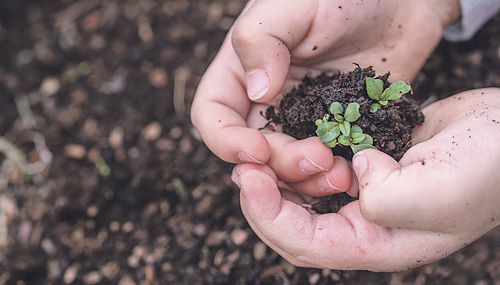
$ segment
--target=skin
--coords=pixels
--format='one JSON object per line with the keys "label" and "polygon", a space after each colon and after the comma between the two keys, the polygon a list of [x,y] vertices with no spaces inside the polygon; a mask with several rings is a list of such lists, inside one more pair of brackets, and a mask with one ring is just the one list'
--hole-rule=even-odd
{"label": "skin", "polygon": [[[203,77],[196,93],[191,112],[192,122],[199,131],[206,145],[220,158],[231,163],[265,163],[270,166],[280,179],[292,183],[297,190],[318,196],[327,195],[341,191],[353,192],[355,178],[344,159],[332,156],[330,150],[317,138],[298,141],[279,132],[263,132],[257,130],[267,123],[259,113],[277,100],[294,85],[298,84],[305,74],[317,74],[323,71],[348,71],[354,68],[353,61],[363,66],[373,65],[376,71],[381,74],[390,70],[392,74],[404,74],[403,79],[412,80],[440,39],[442,27],[457,17],[458,9],[451,9],[441,1],[402,1],[392,0],[370,1],[319,1],[260,0],[250,1],[229,33],[218,54]],[[248,96],[263,85],[250,80],[259,70],[268,77],[266,90],[259,99],[250,100]]]}
{"label": "skin", "polygon": [[290,189],[278,183],[275,173],[267,165],[239,164],[233,173],[233,179],[241,189],[241,207],[249,223],[258,236],[277,252],[292,263],[299,266],[350,270],[393,271],[405,270],[438,260],[464,247],[500,224],[500,193],[497,166],[500,162],[500,146],[494,142],[500,140],[500,89],[491,88],[464,92],[438,102],[424,109],[427,121],[414,132],[415,146],[409,149],[399,163],[387,155],[375,150],[365,150],[354,156],[353,165],[359,180],[360,200],[349,204],[335,214],[318,215],[309,213],[302,205],[299,197],[290,194]]}
{"label": "skin", "polygon": [[[435,261],[463,247],[499,224],[499,210],[495,206],[500,197],[495,169],[500,156],[500,149],[495,144],[485,143],[498,141],[499,101],[500,95],[497,88],[466,92],[436,103],[425,109],[426,123],[414,132],[414,145],[399,163],[377,150],[364,150],[353,159],[352,166],[344,159],[333,156],[317,137],[298,141],[279,132],[258,131],[265,123],[260,113],[277,100],[307,73],[314,75],[322,71],[350,70],[354,61],[362,66],[373,65],[378,73],[404,74],[403,79],[412,80],[440,39],[442,28],[459,18],[458,1],[318,1],[259,0],[250,2],[231,30],[222,47],[200,83],[192,108],[192,120],[209,148],[223,160],[238,164],[233,173],[233,180],[241,189],[241,206],[247,220],[259,237],[286,259],[299,266],[386,271],[403,270]],[[360,200],[345,206],[338,214],[312,215],[300,204],[311,202],[311,198],[343,191],[360,196]]]}

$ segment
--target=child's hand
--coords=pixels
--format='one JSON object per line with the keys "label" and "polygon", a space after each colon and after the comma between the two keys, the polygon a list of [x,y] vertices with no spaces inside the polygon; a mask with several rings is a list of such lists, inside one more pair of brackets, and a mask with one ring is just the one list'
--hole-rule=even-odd
{"label": "child's hand", "polygon": [[459,236],[467,243],[500,224],[500,177],[499,173],[500,157],[500,116],[500,89],[479,89],[461,93],[433,104],[423,110],[427,121],[414,132],[414,145],[398,163],[380,152],[372,151],[364,151],[353,159],[353,166],[359,177],[361,208],[364,218],[373,223],[389,227],[398,227],[447,233]]}
{"label": "child's hand", "polygon": [[[325,150],[314,151],[321,143],[312,141],[304,142],[306,152],[296,154],[294,160],[280,161],[289,154],[281,150],[280,144],[295,141],[275,135],[269,137],[277,142],[270,142],[256,129],[264,126],[266,122],[260,114],[277,95],[299,83],[306,73],[316,74],[324,71],[351,70],[354,62],[364,66],[373,65],[377,72],[384,73],[389,70],[394,74],[404,74],[407,80],[413,78],[440,39],[442,28],[459,15],[457,0],[425,0],[402,1],[392,0],[370,1],[320,1],[259,0],[250,2],[229,33],[218,54],[205,74],[198,88],[191,112],[192,120],[208,147],[223,160],[234,163],[249,162],[266,163],[270,158],[274,160],[273,170],[283,169],[297,173],[301,172],[300,162],[305,158],[321,157],[313,163],[328,170],[334,163],[332,155],[324,156]],[[443,5],[448,2],[456,4],[456,8],[444,13]],[[272,152],[270,144],[277,147],[273,147],[277,152]]]}
{"label": "child's hand", "polygon": [[458,250],[500,224],[500,177],[497,172],[500,160],[500,122],[500,89],[482,89],[462,93],[436,103],[425,109],[426,123],[415,132],[415,144],[398,163],[388,156],[376,150],[364,150],[354,157],[353,166],[359,178],[359,190],[360,200],[347,205],[336,214],[312,215],[301,206],[302,201],[285,187],[278,187],[277,177],[269,167],[263,165],[247,164],[238,165],[232,177],[242,189],[241,200],[242,209],[249,223],[262,240],[292,263],[300,266],[381,271],[395,271],[408,269],[438,260]]}

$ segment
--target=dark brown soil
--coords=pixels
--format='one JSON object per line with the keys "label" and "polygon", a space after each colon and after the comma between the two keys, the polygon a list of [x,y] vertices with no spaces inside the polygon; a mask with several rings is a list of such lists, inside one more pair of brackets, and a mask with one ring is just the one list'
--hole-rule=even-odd
{"label": "dark brown soil", "polygon": [[[222,162],[205,147],[190,124],[188,110],[200,78],[218,50],[228,29],[247,1],[243,0],[51,0],[1,0],[0,5],[0,136],[14,145],[32,163],[43,157],[47,168],[25,173],[0,150],[0,284],[327,284],[498,284],[500,277],[500,229],[495,230],[471,245],[441,261],[412,270],[398,273],[344,272],[294,267],[264,245],[250,229],[239,208],[239,191],[230,180],[231,165]],[[459,44],[442,42],[412,85],[416,96],[441,98],[466,89],[488,86],[500,86],[500,16],[496,16],[471,42]],[[90,73],[85,72],[85,62],[91,64]],[[107,176],[105,165],[112,171]]]}
{"label": "dark brown soil", "polygon": [[[268,126],[281,124],[283,132],[297,139],[302,139],[316,135],[317,127],[314,122],[328,113],[330,105],[334,102],[339,102],[345,109],[349,103],[356,103],[360,106],[359,110],[361,117],[354,123],[360,126],[364,133],[370,135],[373,139],[373,144],[377,149],[386,153],[398,160],[403,156],[405,152],[411,145],[411,131],[417,126],[423,124],[424,116],[417,101],[406,94],[396,101],[391,101],[385,106],[374,113],[370,112],[370,105],[375,102],[368,96],[365,83],[367,77],[381,79],[384,84],[384,89],[389,87],[390,83],[388,81],[389,73],[377,77],[372,67],[364,68],[358,66],[351,72],[330,75],[322,74],[315,78],[305,77],[300,85],[284,95],[280,102],[278,111],[272,106],[267,109],[265,116],[269,121]],[[343,206],[356,199],[344,193],[319,198],[319,202],[314,204],[312,209],[321,214],[336,212]],[[339,145],[333,149],[334,154],[351,160],[353,153],[350,147]]]}
{"label": "dark brown soil", "polygon": [[[365,79],[369,77],[380,79],[384,82],[384,89],[391,84],[387,81],[389,73],[377,77],[372,67],[362,68],[358,66],[352,72],[330,75],[323,74],[315,78],[305,77],[300,85],[284,96],[279,105],[279,110],[275,113],[275,107],[270,107],[266,112],[266,117],[271,124],[278,124],[282,125],[283,132],[297,139],[302,139],[316,135],[315,131],[317,127],[314,122],[327,114],[330,106],[334,102],[339,102],[345,109],[349,103],[358,103],[361,116],[356,122],[366,134],[370,135],[373,139],[373,144],[377,149],[386,153],[399,160],[411,145],[411,133],[414,127],[422,124],[424,120],[419,104],[409,96],[405,95],[396,101],[391,101],[383,108],[374,113],[370,112],[370,105],[375,102],[367,95]],[[334,150],[335,154],[350,160],[353,155],[352,150],[348,147],[338,145]]]}

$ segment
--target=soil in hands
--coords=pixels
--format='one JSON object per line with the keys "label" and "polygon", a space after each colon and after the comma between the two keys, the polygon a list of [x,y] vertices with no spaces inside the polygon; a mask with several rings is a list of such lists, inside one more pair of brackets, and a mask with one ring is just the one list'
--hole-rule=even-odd
{"label": "soil in hands", "polygon": [[[278,111],[272,106],[267,109],[264,115],[268,121],[266,128],[281,124],[283,132],[297,139],[304,139],[315,135],[316,127],[315,122],[329,112],[330,105],[334,102],[339,102],[345,109],[349,103],[358,103],[361,116],[355,123],[361,127],[364,133],[370,135],[373,139],[373,144],[377,149],[386,153],[398,160],[403,156],[405,152],[411,145],[411,131],[417,126],[423,123],[424,117],[419,105],[407,94],[395,101],[391,101],[381,109],[374,113],[370,113],[370,105],[375,102],[367,95],[365,79],[371,77],[381,79],[384,83],[384,88],[388,88],[390,84],[388,81],[389,73],[377,77],[372,67],[364,68],[357,66],[352,72],[331,75],[323,74],[313,78],[306,76],[300,85],[286,94],[280,102]],[[321,214],[336,212],[344,205],[356,199],[343,193],[320,198],[319,202],[313,204],[313,210]],[[353,155],[352,148],[338,145],[333,151],[335,155],[351,160]]]}

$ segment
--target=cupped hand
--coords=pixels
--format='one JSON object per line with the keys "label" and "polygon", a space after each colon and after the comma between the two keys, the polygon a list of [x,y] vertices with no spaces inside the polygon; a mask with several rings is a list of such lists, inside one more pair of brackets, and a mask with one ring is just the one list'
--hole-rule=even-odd
{"label": "cupped hand", "polygon": [[467,91],[437,102],[423,110],[427,121],[415,131],[413,136],[415,145],[407,151],[399,163],[378,151],[364,151],[353,159],[353,166],[359,178],[361,209],[364,218],[373,223],[388,227],[402,227],[430,231],[450,233],[460,237],[464,243],[470,242],[500,224],[500,179],[498,168],[500,161],[500,89],[491,88]]}
{"label": "cupped hand", "polygon": [[405,270],[435,261],[453,252],[463,245],[450,234],[380,226],[366,221],[360,213],[359,201],[352,202],[340,209],[339,213],[316,215],[309,212],[302,204],[308,202],[278,182],[276,175],[268,166],[248,163],[238,165],[233,172],[233,180],[241,188],[240,201],[243,213],[249,224],[262,241],[283,257],[296,266],[345,270],[366,270],[382,272]]}
{"label": "cupped hand", "polygon": [[330,150],[317,139],[297,141],[280,133],[261,133],[258,129],[267,124],[261,113],[282,94],[298,84],[305,74],[317,74],[324,71],[345,71],[353,69],[353,62],[365,66],[371,65],[381,74],[390,70],[392,74],[404,74],[406,79],[412,79],[429,55],[439,40],[443,27],[456,17],[458,9],[442,9],[443,3],[456,1],[415,0],[411,1],[384,0],[376,1],[336,1],[316,0],[306,1],[272,0],[256,0],[249,3],[229,33],[218,54],[204,75],[196,93],[191,112],[192,121],[208,147],[223,160],[234,163],[267,163],[282,180],[296,183],[297,191],[306,191],[310,194],[323,195],[351,189],[353,178],[345,160],[333,157]]}
{"label": "cupped hand", "polygon": [[358,176],[360,200],[346,205],[336,214],[315,215],[307,211],[301,204],[305,202],[279,182],[274,172],[266,165],[240,164],[233,173],[233,178],[241,188],[241,204],[245,217],[258,236],[278,253],[297,266],[342,269],[356,269],[376,271],[397,271],[412,268],[438,260],[458,250],[500,224],[500,194],[498,168],[500,164],[500,145],[496,143],[500,138],[500,89],[482,89],[462,93],[433,104],[425,109],[426,121],[414,134],[415,144],[398,163],[388,156],[376,150],[364,150],[354,157],[353,166]]}

